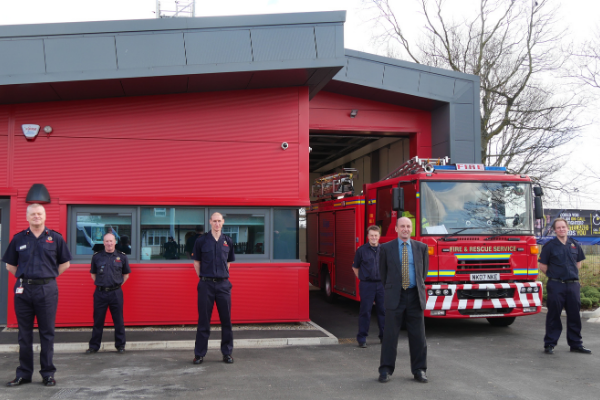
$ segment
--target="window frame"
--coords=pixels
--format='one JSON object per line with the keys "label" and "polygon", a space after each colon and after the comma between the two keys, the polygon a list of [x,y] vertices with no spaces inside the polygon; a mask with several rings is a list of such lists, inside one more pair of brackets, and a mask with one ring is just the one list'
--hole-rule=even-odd
{"label": "window frame", "polygon": [[[102,213],[116,214],[121,213],[131,214],[131,254],[127,255],[131,264],[191,264],[192,260],[188,259],[160,260],[141,260],[141,218],[142,208],[150,207],[161,208],[187,208],[202,209],[204,213],[204,221],[205,234],[209,234],[211,230],[210,223],[210,215],[214,212],[219,212],[227,215],[240,214],[251,214],[264,216],[265,220],[264,231],[264,254],[236,254],[236,262],[245,263],[261,262],[266,263],[288,263],[301,262],[301,258],[293,259],[274,259],[274,218],[275,210],[296,210],[300,219],[299,207],[218,207],[206,205],[163,205],[159,206],[149,205],[83,205],[79,204],[67,206],[67,225],[68,247],[72,250],[73,264],[80,264],[90,263],[93,255],[75,255],[77,244],[77,213],[87,213],[91,214]],[[297,252],[299,257],[299,245],[300,225],[298,221],[297,228]],[[225,217],[225,227],[227,224],[227,217]]]}
{"label": "window frame", "polygon": [[182,209],[187,208],[203,210],[204,218],[204,222],[202,226],[204,226],[205,233],[211,228],[207,223],[208,206],[191,206],[187,205],[181,206],[175,206],[165,205],[161,206],[151,205],[138,205],[136,206],[132,206],[137,208],[139,225],[137,227],[138,241],[136,244],[139,250],[139,258],[134,259],[135,263],[146,264],[160,264],[167,263],[178,264],[185,263],[189,264],[193,263],[193,260],[185,258],[181,259],[164,259],[146,260],[141,258],[141,242],[142,222],[141,224],[142,216],[142,208],[163,208],[167,209],[171,208]]}
{"label": "window frame", "polygon": [[110,214],[127,213],[131,213],[131,235],[130,240],[131,250],[131,254],[127,255],[128,259],[137,259],[139,256],[139,248],[136,244],[138,233],[138,211],[135,206],[105,206],[107,205],[96,206],[78,205],[70,207],[68,214],[69,218],[68,227],[68,244],[71,251],[72,261],[91,262],[93,254],[89,255],[76,254],[77,242],[77,213],[82,213],[97,214],[106,213]]}
{"label": "window frame", "polygon": [[256,208],[218,207],[208,207],[208,229],[205,233],[210,233],[210,217],[214,212],[218,212],[222,214],[225,222],[223,226],[227,226],[227,215],[242,214],[264,214],[265,219],[264,228],[264,254],[235,254],[236,262],[257,261],[266,261],[271,262],[273,261],[272,254],[272,226],[271,221],[272,211],[272,207]]}

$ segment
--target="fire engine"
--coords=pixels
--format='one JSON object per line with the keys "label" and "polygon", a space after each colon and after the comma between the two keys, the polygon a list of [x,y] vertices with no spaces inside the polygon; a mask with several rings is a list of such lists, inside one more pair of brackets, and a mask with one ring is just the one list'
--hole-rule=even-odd
{"label": "fire engine", "polygon": [[448,159],[421,159],[415,157],[402,165],[381,181],[363,185],[362,195],[355,195],[352,183],[353,170],[322,177],[316,181],[311,194],[319,199],[312,202],[307,214],[307,259],[310,264],[309,277],[311,284],[321,288],[330,302],[337,295],[360,301],[359,285],[351,267],[357,247],[366,242],[367,227],[374,224],[381,228],[380,244],[396,239],[396,218],[404,216],[412,220],[412,238],[427,244],[429,253],[429,271],[425,282],[427,297],[425,316],[437,318],[486,318],[492,326],[509,326],[518,317],[541,312],[542,284],[538,280],[538,249],[534,235],[534,218],[543,218],[541,187],[534,187],[528,176],[508,174],[504,167],[491,167],[480,164],[450,164]]}

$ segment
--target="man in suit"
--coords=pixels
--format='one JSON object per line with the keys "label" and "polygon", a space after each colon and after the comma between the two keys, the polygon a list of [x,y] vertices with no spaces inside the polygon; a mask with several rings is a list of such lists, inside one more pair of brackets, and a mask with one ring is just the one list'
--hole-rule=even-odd
{"label": "man in suit", "polygon": [[410,239],[412,224],[410,218],[402,217],[396,221],[396,230],[398,234],[398,239],[381,245],[379,267],[380,265],[380,276],[385,288],[385,323],[379,371],[379,382],[388,382],[395,369],[399,332],[404,320],[406,324],[411,361],[411,368],[414,378],[421,383],[427,383],[426,368],[427,348],[425,335],[424,316],[426,301],[424,280],[428,272],[428,246],[423,243]]}

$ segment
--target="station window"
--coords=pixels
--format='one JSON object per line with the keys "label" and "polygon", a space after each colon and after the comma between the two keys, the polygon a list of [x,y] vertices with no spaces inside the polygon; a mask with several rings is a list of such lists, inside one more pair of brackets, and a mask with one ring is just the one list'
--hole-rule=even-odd
{"label": "station window", "polygon": [[134,208],[99,208],[77,207],[73,209],[69,239],[70,237],[70,249],[74,258],[82,258],[79,256],[90,257],[95,253],[104,249],[103,238],[106,233],[114,233],[117,242],[116,249],[125,253],[135,256],[132,252],[133,226],[135,226],[136,213]]}
{"label": "station window", "polygon": [[275,260],[298,259],[299,257],[299,209],[274,209],[273,216],[273,257]]}
{"label": "station window", "polygon": [[142,260],[168,260],[189,259],[192,251],[186,250],[186,244],[195,237],[195,227],[200,226],[204,227],[205,208],[181,207],[163,207],[159,208],[153,207],[141,207],[140,214],[140,254]]}
{"label": "station window", "polygon": [[[224,222],[222,229],[223,233],[231,237],[234,244],[234,249],[237,259],[239,255],[247,255],[247,258],[267,258],[270,251],[265,234],[269,226],[270,209],[231,209],[209,209],[209,216],[218,211],[223,216]],[[210,231],[210,219],[208,228]]]}
{"label": "station window", "polygon": [[94,253],[103,250],[103,237],[106,232],[113,232],[117,238],[117,249],[127,254],[132,262],[142,263],[163,262],[190,262],[197,231],[210,232],[210,215],[214,212],[222,213],[225,221],[221,231],[232,238],[237,262],[282,260],[297,261],[299,252],[299,208],[226,208],[150,206],[71,206],[69,210],[69,245],[75,262],[89,262]]}

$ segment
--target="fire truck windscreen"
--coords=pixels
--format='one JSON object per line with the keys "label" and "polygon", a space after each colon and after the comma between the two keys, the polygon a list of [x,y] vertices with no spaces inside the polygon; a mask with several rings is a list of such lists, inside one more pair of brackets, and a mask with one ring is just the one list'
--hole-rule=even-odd
{"label": "fire truck windscreen", "polygon": [[423,235],[441,235],[457,233],[462,235],[485,234],[497,234],[501,233],[523,235],[533,235],[533,227],[531,187],[530,183],[502,182],[490,182],[426,181],[421,183],[420,197],[421,217],[421,231]]}

